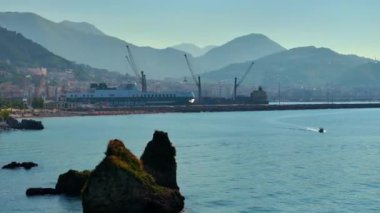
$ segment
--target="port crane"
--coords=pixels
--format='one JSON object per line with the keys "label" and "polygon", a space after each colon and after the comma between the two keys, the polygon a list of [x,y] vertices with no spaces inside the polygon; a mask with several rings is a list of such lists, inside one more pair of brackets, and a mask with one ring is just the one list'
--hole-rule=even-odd
{"label": "port crane", "polygon": [[254,62],[252,61],[247,69],[240,80],[238,81],[237,82],[237,77],[234,78],[234,90],[233,99],[235,102],[237,94],[237,89],[240,85],[245,79],[252,68],[254,64]]}
{"label": "port crane", "polygon": [[202,91],[201,84],[201,80],[200,76],[196,77],[196,76],[193,70],[190,62],[188,58],[187,54],[184,54],[184,58],[185,57],[188,68],[192,76],[193,80],[197,87],[198,91],[198,101],[200,104],[202,97]]}
{"label": "port crane", "polygon": [[146,76],[142,70],[140,74],[137,67],[137,66],[134,59],[131,51],[129,45],[126,45],[127,51],[127,55],[125,56],[128,62],[128,63],[135,74],[135,75],[139,81],[141,85],[142,92],[147,92],[147,89]]}

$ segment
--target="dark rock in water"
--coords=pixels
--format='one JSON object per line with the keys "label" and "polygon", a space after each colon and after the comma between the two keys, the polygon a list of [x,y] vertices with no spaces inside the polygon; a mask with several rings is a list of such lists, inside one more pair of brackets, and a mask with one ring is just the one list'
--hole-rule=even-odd
{"label": "dark rock in water", "polygon": [[8,117],[7,119],[6,117],[6,122],[10,128],[15,129],[35,130],[40,130],[44,129],[44,126],[43,126],[41,121],[37,121],[30,119],[22,119],[22,121],[20,122],[16,119],[12,117]]}
{"label": "dark rock in water", "polygon": [[20,164],[22,165],[21,166],[25,168],[26,169],[32,169],[30,168],[34,167],[38,166],[38,164],[31,162],[24,162]]}
{"label": "dark rock in water", "polygon": [[73,170],[69,170],[69,171],[65,173],[60,175],[56,184],[55,188],[31,188],[27,189],[26,194],[27,196],[46,195],[54,195],[63,194],[75,196],[79,196],[85,184],[91,173],[89,173],[91,172],[86,170],[82,172],[80,172]]}
{"label": "dark rock in water", "polygon": [[28,170],[32,168],[33,167],[35,167],[39,165],[33,162],[24,162],[20,163],[16,162],[12,162],[8,164],[3,166],[2,169],[13,169],[21,167],[23,167],[23,168]]}
{"label": "dark rock in water", "polygon": [[88,171],[79,172],[74,170],[69,170],[69,171],[65,173],[60,175],[56,184],[55,188],[59,193],[63,193],[68,195],[77,196],[81,195],[81,192],[85,184],[91,173]]}
{"label": "dark rock in water", "polygon": [[18,120],[10,116],[5,119],[5,120],[9,127],[15,129],[21,129],[21,128],[20,124]]}
{"label": "dark rock in water", "polygon": [[166,132],[159,131],[155,131],[153,135],[153,139],[148,143],[141,157],[141,161],[143,162],[144,169],[155,178],[156,181],[159,185],[175,189],[179,189],[177,184],[176,175],[176,171],[177,167],[175,158],[176,152],[170,141]]}
{"label": "dark rock in water", "polygon": [[159,185],[151,175],[143,169],[143,166],[139,159],[128,150],[120,140],[113,140],[109,142],[105,157],[92,173],[83,191],[82,198],[83,212],[156,212],[161,213],[165,212],[171,213],[180,212],[184,206],[184,197],[180,194],[179,190],[167,188]]}
{"label": "dark rock in water", "polygon": [[41,121],[39,121],[23,119],[20,124],[21,128],[21,129],[32,130],[40,130],[44,129],[44,126],[43,126]]}
{"label": "dark rock in water", "polygon": [[16,162],[12,162],[8,164],[3,166],[2,169],[13,169],[21,167],[21,164]]}
{"label": "dark rock in water", "polygon": [[28,188],[26,192],[27,197],[28,196],[45,195],[55,195],[59,193],[53,188]]}

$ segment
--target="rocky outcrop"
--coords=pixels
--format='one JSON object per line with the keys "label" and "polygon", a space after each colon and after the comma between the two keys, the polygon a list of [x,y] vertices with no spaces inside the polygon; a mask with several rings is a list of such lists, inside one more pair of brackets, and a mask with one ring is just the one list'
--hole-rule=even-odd
{"label": "rocky outcrop", "polygon": [[91,173],[87,170],[80,172],[73,170],[69,170],[69,171],[59,176],[57,183],[55,187],[58,193],[63,193],[68,195],[77,196],[81,195],[81,192],[85,184]]}
{"label": "rocky outcrop", "polygon": [[37,121],[29,119],[22,119],[21,124],[20,122],[21,129],[30,130],[40,130],[44,129],[44,126],[43,126],[41,121]]}
{"label": "rocky outcrop", "polygon": [[30,119],[22,119],[21,122],[14,118],[9,116],[10,117],[6,118],[6,122],[9,127],[13,129],[17,129],[32,130],[40,130],[44,129],[44,127],[41,121],[37,121]]}
{"label": "rocky outcrop", "polygon": [[160,131],[156,131],[153,135],[153,139],[148,143],[141,157],[141,161],[143,162],[144,169],[155,178],[156,181],[159,185],[175,189],[179,189],[176,178],[176,171],[177,167],[175,158],[176,152],[170,141],[167,133]]}
{"label": "rocky outcrop", "polygon": [[73,196],[77,196],[81,195],[82,190],[88,179],[91,173],[91,172],[86,170],[82,172],[80,172],[73,170],[69,170],[69,171],[65,173],[60,175],[56,184],[55,188],[28,188],[26,192],[27,197],[28,196],[45,195],[52,195],[63,194]]}
{"label": "rocky outcrop", "polygon": [[28,188],[26,192],[27,197],[28,196],[45,195],[55,195],[59,193],[53,188]]}
{"label": "rocky outcrop", "polygon": [[83,191],[82,198],[83,211],[86,212],[166,212],[170,213],[179,212],[184,208],[184,197],[180,194],[179,190],[165,187],[158,184],[153,176],[144,170],[142,162],[126,148],[122,142],[118,140],[111,140],[108,145],[105,157],[92,173]]}
{"label": "rocky outcrop", "polygon": [[13,129],[19,129],[21,128],[20,125],[19,121],[16,119],[10,116],[5,119],[5,120],[9,127]]}
{"label": "rocky outcrop", "polygon": [[35,167],[39,165],[33,162],[24,162],[20,163],[16,162],[12,162],[8,164],[3,166],[2,169],[14,169],[22,167],[25,169],[29,170],[30,169],[33,167]]}

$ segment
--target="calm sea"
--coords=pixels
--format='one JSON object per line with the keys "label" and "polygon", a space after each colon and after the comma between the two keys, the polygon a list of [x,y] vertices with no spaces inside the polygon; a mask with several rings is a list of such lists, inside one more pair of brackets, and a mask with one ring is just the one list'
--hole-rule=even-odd
{"label": "calm sea", "polygon": [[[42,131],[14,131],[0,134],[0,166],[13,161],[34,161],[40,165],[28,171],[23,169],[13,170],[0,170],[0,212],[82,212],[81,201],[77,198],[62,196],[25,197],[25,190],[29,187],[54,187],[58,176],[70,169],[82,170],[94,168],[103,158],[107,143],[111,139],[117,138],[123,140],[128,148],[139,157],[156,129],[166,131],[177,150],[178,182],[185,199],[186,213],[208,212],[380,212],[380,109],[323,110],[252,112],[167,114],[88,117],[50,118],[42,119],[46,129]],[[328,131],[322,135],[315,130],[319,127],[324,127]]]}

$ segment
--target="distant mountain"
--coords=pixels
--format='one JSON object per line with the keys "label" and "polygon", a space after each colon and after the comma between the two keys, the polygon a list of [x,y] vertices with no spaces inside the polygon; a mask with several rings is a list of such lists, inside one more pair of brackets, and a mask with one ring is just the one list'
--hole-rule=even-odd
{"label": "distant mountain", "polygon": [[0,27],[0,61],[16,66],[25,67],[38,67],[57,68],[64,69],[70,67],[73,63],[59,56],[55,55],[44,48],[40,45],[24,37],[19,33],[9,31],[4,28]]}
{"label": "distant mountain", "polygon": [[207,71],[212,70],[219,69],[233,63],[238,63],[255,60],[262,57],[275,53],[280,52],[285,50],[285,48],[261,34],[251,34],[239,37],[232,40],[223,45],[216,47],[212,49],[204,55],[197,58],[197,62],[203,71]]}
{"label": "distant mountain", "polygon": [[379,87],[380,85],[380,62],[376,61],[372,61],[365,63],[358,66],[354,67],[339,77],[338,82],[337,80],[337,85],[349,85],[353,87]]}
{"label": "distant mountain", "polygon": [[73,22],[65,20],[65,21],[60,22],[59,24],[64,26],[68,28],[74,29],[74,30],[78,31],[95,35],[105,35],[105,34],[94,26],[88,23],[84,22],[79,22],[81,23],[75,22]]}
{"label": "distant mountain", "polygon": [[171,48],[179,50],[190,54],[194,57],[198,57],[205,54],[206,53],[210,50],[218,46],[213,45],[209,45],[202,48],[190,43],[180,43],[182,44],[175,45],[171,47]]}
{"label": "distant mountain", "polygon": [[[352,55],[345,55],[339,54],[327,48],[305,47],[301,47],[284,51],[261,58],[256,61],[251,71],[245,80],[243,84],[250,85],[262,85],[268,87],[276,87],[279,83],[285,87],[313,87],[322,86],[339,82],[341,77],[348,73],[352,69],[366,63],[370,60],[368,59]],[[249,65],[249,62],[230,65],[218,70],[212,71],[204,74],[203,77],[205,80],[233,82],[234,77],[240,78]],[[349,86],[349,81],[343,84]],[[360,75],[360,71],[354,74]]]}
{"label": "distant mountain", "polygon": [[5,28],[0,27],[0,71],[5,72],[6,79],[4,78],[0,79],[0,83],[9,80],[14,81],[15,84],[22,83],[16,81],[19,76],[18,68],[37,68],[42,67],[47,68],[49,72],[57,72],[69,69],[73,71],[78,80],[91,80],[100,79],[105,76],[115,76],[116,79],[121,74],[111,73],[105,70],[102,70],[90,67],[86,65],[76,64],[50,52],[40,45],[26,38],[19,33],[6,30]]}
{"label": "distant mountain", "polygon": [[[95,27],[87,23],[77,23],[66,21],[59,23],[52,22],[37,15],[32,13],[0,12],[0,25],[10,30],[16,31],[22,34],[26,37],[40,44],[52,52],[69,60],[90,65],[94,67],[107,69],[112,71],[133,74],[125,58],[126,52],[125,45],[128,43],[117,38],[106,35]],[[239,63],[260,58],[261,57],[284,50],[284,48],[263,35],[255,34],[249,35],[237,38],[219,47],[215,47],[202,56],[195,58],[189,57],[196,73],[201,73],[212,70],[218,69],[232,63]],[[141,47],[131,44],[129,44],[133,53],[134,58],[139,69],[145,71],[148,79],[181,78],[185,76],[189,76],[189,72],[185,60],[183,56],[184,52],[173,48],[159,49],[147,47]]]}
{"label": "distant mountain", "polygon": [[[43,18],[35,14],[31,13],[4,12],[0,14],[0,26],[22,33],[26,37],[40,44],[56,54],[76,62],[81,63],[88,64],[94,67],[107,69],[113,71],[117,71],[121,73],[126,73],[133,74],[125,58],[126,52],[126,42],[110,36],[105,35],[89,24],[66,22],[56,23]],[[148,47],[140,47],[130,44],[131,49],[136,63],[140,70],[144,70],[149,80],[152,78],[161,79],[167,77],[182,77],[188,75],[188,71],[186,65],[182,52],[171,48],[163,49],[156,49]]]}

